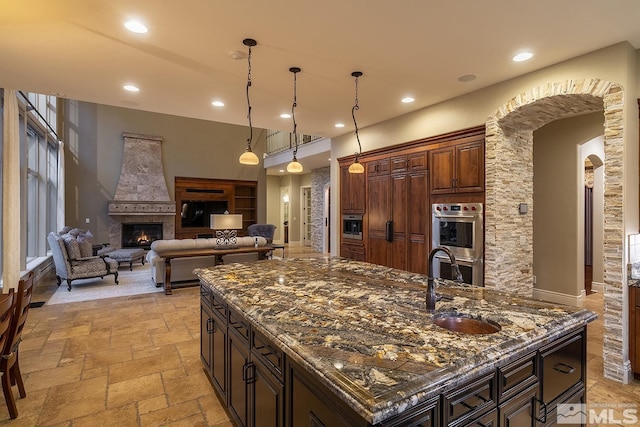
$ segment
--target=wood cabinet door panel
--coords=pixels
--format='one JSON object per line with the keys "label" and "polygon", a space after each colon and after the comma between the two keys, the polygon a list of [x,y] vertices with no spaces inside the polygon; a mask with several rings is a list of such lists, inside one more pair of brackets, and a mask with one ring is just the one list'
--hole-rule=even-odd
{"label": "wood cabinet door panel", "polygon": [[439,149],[430,151],[429,156],[430,178],[430,194],[445,194],[454,192],[453,180],[454,178],[454,152],[453,148],[449,147],[447,148]]}
{"label": "wood cabinet door panel", "polygon": [[392,188],[390,196],[390,200],[392,204],[391,209],[391,219],[393,223],[393,229],[394,235],[398,235],[398,238],[404,238],[407,231],[407,183],[408,179],[406,174],[391,176]]}
{"label": "wood cabinet door panel", "polygon": [[370,234],[368,241],[368,262],[375,264],[387,266],[388,264],[388,251],[389,243],[382,237],[375,237]]}
{"label": "wood cabinet door panel", "polygon": [[260,361],[254,361],[253,368],[253,379],[252,413],[253,425],[256,427],[280,427],[284,426],[284,387]]}
{"label": "wood cabinet door panel", "polygon": [[368,181],[368,204],[367,208],[368,216],[368,228],[369,232],[374,231],[385,232],[387,221],[391,220],[391,204],[390,206],[391,188],[389,182],[389,176],[377,176],[375,177],[370,177]]}
{"label": "wood cabinet door panel", "polygon": [[228,334],[229,355],[228,362],[229,387],[228,394],[228,408],[230,413],[238,425],[243,427],[247,426],[248,416],[248,389],[246,381],[247,375],[247,367],[249,360],[249,350],[247,342],[231,331]]}
{"label": "wood cabinet door panel", "polygon": [[455,182],[456,192],[479,192],[484,190],[484,152],[482,143],[475,143],[468,145],[464,145],[456,147],[456,180]]}

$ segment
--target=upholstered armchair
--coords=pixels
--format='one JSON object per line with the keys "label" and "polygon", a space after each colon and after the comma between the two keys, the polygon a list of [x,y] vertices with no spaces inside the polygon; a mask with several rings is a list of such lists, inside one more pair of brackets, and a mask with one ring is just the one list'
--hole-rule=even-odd
{"label": "upholstered armchair", "polygon": [[272,244],[276,226],[272,224],[253,224],[249,225],[247,230],[250,237],[263,237],[267,240],[267,244]]}
{"label": "upholstered armchair", "polygon": [[91,248],[92,246],[89,242],[72,233],[68,233],[61,235],[51,232],[47,237],[52,253],[56,271],[57,284],[60,286],[62,279],[66,280],[69,292],[71,289],[71,281],[76,279],[95,278],[113,274],[115,278],[115,283],[118,284],[118,262],[106,256],[92,256]]}

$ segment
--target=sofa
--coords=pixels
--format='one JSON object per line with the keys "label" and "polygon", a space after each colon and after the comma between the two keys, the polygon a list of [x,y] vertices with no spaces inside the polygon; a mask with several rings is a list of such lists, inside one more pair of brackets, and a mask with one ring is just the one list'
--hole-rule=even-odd
{"label": "sofa", "polygon": [[114,275],[115,283],[118,284],[118,262],[104,255],[100,256],[93,256],[93,252],[92,245],[88,239],[92,236],[90,233],[80,229],[71,229],[65,228],[59,233],[50,232],[47,238],[52,254],[56,273],[57,285],[60,286],[62,279],[66,280],[69,292],[71,289],[71,282],[76,279],[97,278],[102,278],[107,275]]}
{"label": "sofa", "polygon": [[[184,250],[216,248],[220,247],[215,238],[199,238],[195,239],[180,239],[158,240],[152,242],[150,251],[145,255],[151,269],[151,278],[157,287],[164,284],[165,276],[165,261],[162,256],[163,252]],[[171,260],[171,282],[198,281],[197,276],[193,273],[193,269],[210,267],[216,265],[216,255],[195,257],[175,258]],[[247,253],[243,254],[229,254],[224,256],[225,264],[236,262],[251,262],[259,259],[258,253]],[[263,237],[237,237],[236,247],[251,247],[256,245],[261,246],[267,245],[267,240]],[[225,248],[230,246],[221,246]]]}

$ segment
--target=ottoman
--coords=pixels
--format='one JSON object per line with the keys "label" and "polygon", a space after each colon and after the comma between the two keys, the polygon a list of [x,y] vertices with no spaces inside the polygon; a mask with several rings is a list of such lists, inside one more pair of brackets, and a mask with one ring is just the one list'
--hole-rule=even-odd
{"label": "ottoman", "polygon": [[128,262],[130,267],[130,271],[132,270],[132,266],[134,261],[141,260],[143,266],[145,262],[144,256],[145,254],[144,249],[134,248],[123,248],[114,250],[108,253],[108,257],[118,262],[118,268],[122,262]]}

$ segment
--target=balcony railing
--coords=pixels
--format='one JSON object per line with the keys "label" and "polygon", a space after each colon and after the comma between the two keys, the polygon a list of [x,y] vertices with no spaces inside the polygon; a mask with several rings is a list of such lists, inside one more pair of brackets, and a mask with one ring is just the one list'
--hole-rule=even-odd
{"label": "balcony railing", "polygon": [[[294,138],[292,133],[274,130],[268,130],[266,140],[266,154],[269,155],[295,148],[295,143]],[[300,134],[298,134],[298,144],[299,146],[321,138],[322,137]]]}

